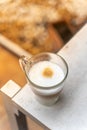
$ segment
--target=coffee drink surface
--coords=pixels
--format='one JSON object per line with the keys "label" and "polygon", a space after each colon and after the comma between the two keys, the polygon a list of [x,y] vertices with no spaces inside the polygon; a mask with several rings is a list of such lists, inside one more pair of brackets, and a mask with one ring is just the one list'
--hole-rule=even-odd
{"label": "coffee drink surface", "polygon": [[62,82],[64,78],[64,73],[61,67],[58,65],[52,62],[48,61],[41,61],[37,63],[32,66],[29,72],[28,76],[29,78],[35,85],[45,87],[49,87],[54,86]]}

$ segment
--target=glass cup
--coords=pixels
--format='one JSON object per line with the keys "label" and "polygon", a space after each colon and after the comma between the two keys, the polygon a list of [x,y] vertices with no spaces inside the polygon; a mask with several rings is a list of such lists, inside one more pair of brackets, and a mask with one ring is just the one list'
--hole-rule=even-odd
{"label": "glass cup", "polygon": [[58,101],[59,97],[60,94],[64,86],[64,84],[68,74],[68,66],[65,60],[59,55],[53,53],[45,52],[43,53],[42,53],[35,55],[30,58],[23,56],[19,59],[20,64],[22,68],[25,73],[26,77],[30,87],[34,94],[36,99],[42,104],[47,105],[52,105],[56,103]]}

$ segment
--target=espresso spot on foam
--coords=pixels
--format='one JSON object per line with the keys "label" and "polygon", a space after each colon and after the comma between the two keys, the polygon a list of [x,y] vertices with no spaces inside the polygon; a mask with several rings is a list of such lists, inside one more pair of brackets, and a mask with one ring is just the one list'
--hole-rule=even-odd
{"label": "espresso spot on foam", "polygon": [[31,81],[35,84],[39,86],[46,87],[54,86],[61,82],[64,78],[64,73],[62,69],[57,64],[47,61],[41,61],[37,63],[32,65],[29,72],[28,76],[30,80]]}
{"label": "espresso spot on foam", "polygon": [[48,68],[45,68],[42,74],[45,78],[46,77],[51,78],[53,75],[53,70],[51,68],[47,67]]}

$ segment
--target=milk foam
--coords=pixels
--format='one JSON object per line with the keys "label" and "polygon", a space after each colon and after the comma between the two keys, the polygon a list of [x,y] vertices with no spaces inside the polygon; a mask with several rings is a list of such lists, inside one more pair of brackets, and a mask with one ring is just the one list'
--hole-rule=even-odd
{"label": "milk foam", "polygon": [[[56,85],[61,82],[64,78],[64,73],[60,66],[57,65],[57,64],[47,61],[41,61],[37,63],[32,66],[29,72],[28,76],[31,81],[35,84],[43,87],[48,87]],[[44,69],[46,68],[50,68],[53,72],[53,75],[50,77],[46,77],[42,75],[44,74],[42,74]]]}

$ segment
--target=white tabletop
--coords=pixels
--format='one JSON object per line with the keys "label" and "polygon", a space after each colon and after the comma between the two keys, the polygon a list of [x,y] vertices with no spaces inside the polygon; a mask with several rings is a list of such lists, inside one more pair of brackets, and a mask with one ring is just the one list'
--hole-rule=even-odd
{"label": "white tabletop", "polygon": [[58,54],[60,55],[65,59],[68,64],[69,68],[69,72],[68,77],[66,81],[65,86],[61,94],[60,99],[57,104],[56,104],[52,106],[46,106],[42,105],[36,101],[33,94],[28,85],[25,85],[21,91],[15,96],[14,95],[13,101],[22,108],[28,113],[44,124],[49,128],[52,130],[87,130],[87,23],[71,40],[71,41],[66,44],[60,51]]}

